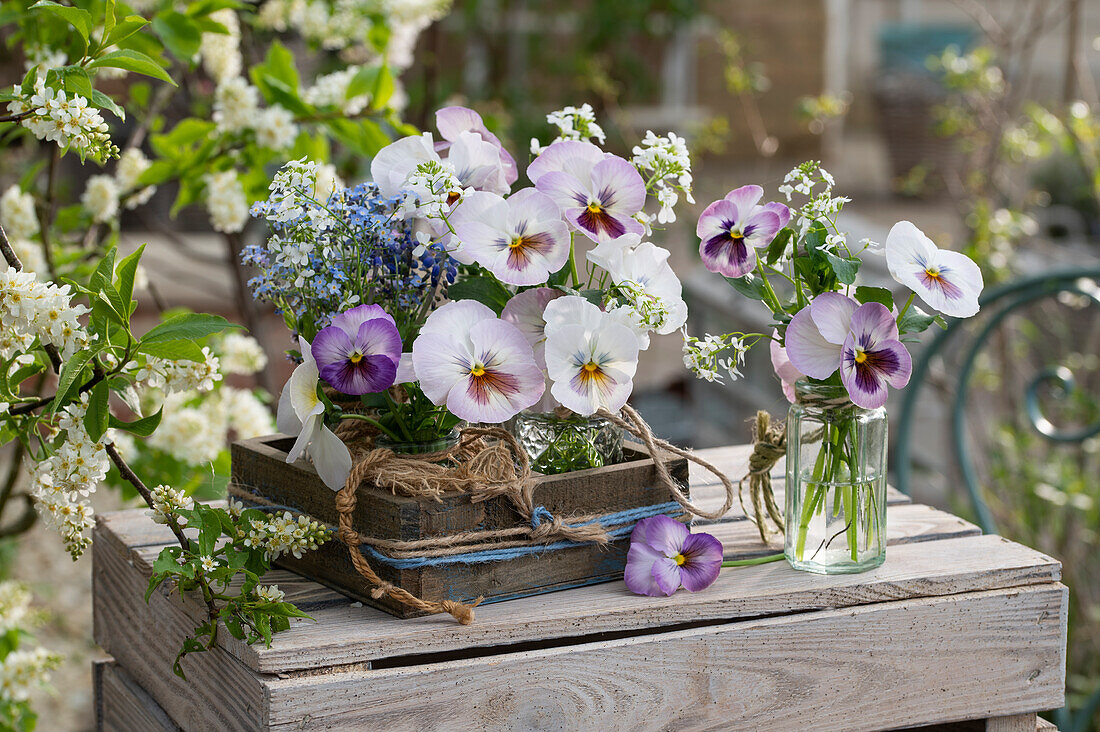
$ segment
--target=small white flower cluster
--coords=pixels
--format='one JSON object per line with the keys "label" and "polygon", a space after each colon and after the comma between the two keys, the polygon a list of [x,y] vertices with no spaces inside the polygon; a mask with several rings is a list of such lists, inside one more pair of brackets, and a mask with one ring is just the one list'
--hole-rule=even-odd
{"label": "small white flower cluster", "polygon": [[370,94],[360,94],[348,99],[347,94],[350,83],[360,71],[360,66],[353,65],[344,69],[317,77],[312,86],[304,90],[302,97],[305,102],[316,107],[324,107],[333,106],[338,108],[346,115],[353,116],[358,114],[367,107],[371,98]]}
{"label": "small white flower cluster", "polygon": [[648,129],[642,144],[633,148],[632,162],[642,175],[656,186],[656,194],[661,207],[656,219],[660,224],[673,223],[676,219],[674,208],[679,199],[678,190],[683,192],[688,203],[695,203],[692,193],[692,179],[690,155],[685,139],[670,131],[667,136],[658,136]]}
{"label": "small white flower cluster", "polygon": [[30,349],[37,338],[42,345],[51,344],[58,348],[63,359],[67,359],[89,343],[89,336],[77,318],[90,311],[81,305],[73,306],[69,287],[39,282],[32,272],[21,272],[10,267],[5,271],[0,271],[0,358],[5,360]]}
{"label": "small white flower cluster", "polygon": [[283,601],[286,593],[279,589],[277,585],[257,585],[253,591],[256,599],[266,603],[278,603]]}
{"label": "small white flower cluster", "polygon": [[211,223],[216,230],[225,233],[236,233],[243,229],[249,218],[248,204],[243,187],[234,169],[207,174],[204,179],[206,183],[206,206],[211,218]]}
{"label": "small white flower cluster", "polygon": [[44,44],[27,42],[24,46],[24,70],[29,71],[36,68],[42,71],[65,66],[68,59],[66,52],[62,49],[53,48]]}
{"label": "small white flower cluster", "polygon": [[16,98],[9,102],[7,108],[10,115],[28,115],[20,121],[36,138],[56,142],[61,148],[74,147],[80,154],[105,159],[117,156],[118,148],[111,142],[106,123],[96,108],[89,106],[87,98],[45,86],[45,77],[39,75],[31,95],[24,95],[19,84],[13,87],[13,94]]}
{"label": "small white flower cluster", "polygon": [[241,75],[243,63],[240,48],[241,33],[239,20],[236,11],[231,8],[223,8],[210,14],[209,19],[225,27],[228,33],[219,33],[207,32],[202,34],[199,53],[202,61],[204,71],[217,83]]}
{"label": "small white flower cluster", "polygon": [[26,625],[31,625],[38,619],[31,610],[30,605],[32,597],[27,588],[18,582],[7,580],[0,583],[0,633],[5,633],[14,629],[25,629]]}
{"label": "small white flower cluster", "polygon": [[277,151],[285,150],[292,146],[299,133],[292,112],[276,104],[260,110],[260,93],[241,76],[235,76],[220,81],[215,91],[215,97],[213,118],[220,133],[234,134],[254,130],[258,145]]}
{"label": "small white flower cluster", "polygon": [[446,161],[429,160],[419,164],[407,179],[402,193],[404,197],[402,212],[406,218],[416,215],[428,218],[443,219],[453,205],[473,192],[472,188],[463,189],[452,165]]}
{"label": "small white flower cluster", "polygon": [[32,688],[48,683],[50,671],[59,667],[63,659],[60,655],[52,653],[41,647],[30,649],[15,649],[0,661],[0,697],[6,701],[15,703],[27,701]]}
{"label": "small white flower cluster", "polygon": [[64,438],[54,453],[36,466],[32,494],[39,512],[49,526],[60,534],[74,559],[80,556],[91,541],[85,532],[93,525],[93,510],[85,498],[94,492],[99,482],[105,478],[110,465],[104,442],[93,442],[83,425],[83,419],[87,410],[88,396],[84,394],[80,402],[72,402],[60,411],[56,427],[59,432],[64,432]]}
{"label": "small white flower cluster", "polygon": [[[835,182],[833,176],[816,161],[807,161],[794,168],[785,176],[783,184],[778,187],[779,192],[783,193],[789,203],[794,193],[805,195],[808,200],[799,208],[793,210],[795,225],[800,238],[813,226],[815,221],[826,221],[835,225],[837,216],[845,204],[852,200],[847,197],[833,197],[832,193]],[[834,238],[828,245],[833,249],[845,242]],[[818,192],[814,190],[819,183],[824,185]]]}
{"label": "small white flower cluster", "polygon": [[267,356],[259,342],[253,337],[239,333],[230,333],[223,338],[217,347],[222,373],[227,374],[250,375],[263,371],[267,363]]}
{"label": "small white flower cluster", "polygon": [[158,358],[149,358],[137,375],[137,381],[146,383],[150,387],[162,389],[167,392],[183,392],[195,390],[202,392],[213,390],[215,382],[221,381],[220,364],[218,357],[213,354],[209,347],[202,347],[204,360],[200,362],[187,360],[172,361]]}
{"label": "small white flower cluster", "polygon": [[269,187],[270,193],[265,213],[267,219],[282,223],[294,222],[305,217],[309,218],[311,228],[316,232],[323,232],[335,226],[335,221],[326,210],[311,203],[324,203],[327,199],[319,199],[321,184],[319,180],[322,166],[304,157],[286,163],[275,175]]}
{"label": "small white flower cluster", "polygon": [[[683,364],[698,377],[710,382],[722,383],[722,372],[726,373],[733,382],[742,377],[740,368],[743,364],[748,348],[744,343],[744,339],[735,333],[719,336],[708,334],[701,340],[691,336],[683,329]],[[720,358],[721,354],[732,349],[733,353],[729,358]]]}
{"label": "small white flower cluster", "polygon": [[81,202],[96,223],[105,223],[114,219],[118,214],[120,208],[133,209],[147,202],[156,191],[156,186],[148,186],[136,191],[137,182],[141,176],[152,164],[140,149],[132,148],[125,151],[118,160],[114,176],[102,174],[90,177],[81,198]]}
{"label": "small white flower cluster", "polygon": [[299,559],[305,551],[315,549],[322,543],[328,539],[329,531],[324,525],[303,514],[296,519],[288,510],[281,515],[275,514],[265,520],[251,519],[249,531],[244,541],[245,546],[261,550],[269,561],[276,559],[283,554],[290,554]]}
{"label": "small white flower cluster", "polygon": [[275,428],[271,413],[265,404],[250,390],[224,386],[206,397],[194,391],[167,395],[163,403],[162,420],[158,430],[147,439],[147,444],[186,464],[196,466],[212,462],[225,450],[230,430],[240,439],[248,439],[273,432]]}
{"label": "small white flower cluster", "polygon": [[9,240],[30,240],[37,236],[40,230],[39,220],[36,213],[34,198],[32,194],[21,191],[18,185],[12,185],[0,197],[0,223],[8,236]]}
{"label": "small white flower cluster", "polygon": [[[548,123],[559,128],[558,139],[579,140],[584,141],[595,140],[602,145],[606,139],[605,133],[596,122],[594,111],[590,104],[584,103],[581,107],[569,106],[550,113],[546,118]],[[532,155],[539,155],[546,148],[540,144],[537,138],[532,138],[530,147]]]}
{"label": "small white flower cluster", "polygon": [[[671,315],[671,310],[668,303],[662,298],[651,293],[642,285],[631,280],[622,280],[615,283],[616,294],[624,301],[625,306],[634,316],[641,328],[646,331],[661,331]],[[608,302],[608,309],[612,310],[620,305],[617,299]]]}
{"label": "small white flower cluster", "polygon": [[166,485],[159,485],[151,489],[152,508],[146,512],[155,523],[167,525],[171,519],[181,525],[186,523],[177,513],[181,510],[191,510],[194,506],[194,500],[183,491]]}

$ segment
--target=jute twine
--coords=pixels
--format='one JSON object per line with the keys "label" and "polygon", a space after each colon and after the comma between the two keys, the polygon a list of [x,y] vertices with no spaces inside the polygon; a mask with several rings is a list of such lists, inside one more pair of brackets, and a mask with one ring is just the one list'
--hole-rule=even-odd
{"label": "jute twine", "polygon": [[[442,556],[469,551],[471,541],[497,540],[493,547],[503,548],[561,539],[582,543],[606,544],[609,540],[606,529],[598,524],[576,525],[537,509],[534,500],[534,482],[527,455],[514,436],[500,427],[466,427],[456,445],[434,453],[405,456],[384,448],[360,449],[344,487],[336,495],[336,506],[339,516],[338,538],[347,546],[351,560],[356,569],[373,587],[370,594],[376,599],[387,596],[396,601],[429,613],[449,613],[464,625],[474,620],[473,609],[483,598],[469,604],[448,600],[438,602],[424,600],[378,577],[362,553],[361,544],[366,543],[408,556]],[[412,542],[388,542],[362,536],[352,527],[352,517],[357,501],[356,490],[364,482],[407,496],[441,500],[446,492],[468,493],[474,503],[498,496],[506,496],[532,526],[492,531],[473,532]]]}
{"label": "jute twine", "polygon": [[762,541],[767,543],[771,532],[767,519],[770,518],[778,533],[783,533],[783,517],[776,503],[771,478],[771,474],[777,462],[786,455],[786,426],[783,421],[773,425],[770,413],[761,410],[757,412],[752,428],[753,451],[749,459],[749,471],[738,483],[738,497],[744,512],[748,516],[743,500],[743,487],[748,480],[751,503],[753,508],[752,519],[759,531]]}
{"label": "jute twine", "polygon": [[[464,625],[474,621],[474,609],[484,598],[468,604],[450,600],[426,601],[378,577],[360,549],[364,543],[389,550],[396,555],[440,556],[469,551],[471,542],[494,540],[497,548],[563,539],[575,542],[605,544],[609,541],[607,530],[597,523],[584,523],[583,517],[561,518],[534,504],[535,483],[526,452],[511,433],[499,427],[466,427],[457,445],[435,453],[418,455],[401,455],[384,448],[365,449],[352,442],[354,465],[344,486],[335,497],[339,520],[338,538],[346,545],[355,568],[373,587],[371,594],[376,600],[384,596],[427,613],[448,613]],[[505,495],[532,526],[490,531],[472,532],[411,542],[391,542],[362,536],[351,527],[358,487],[365,481],[402,495],[440,500],[446,492],[468,493],[474,502]],[[656,437],[644,419],[630,406],[622,407],[622,417],[603,409],[596,413],[645,443],[660,479],[683,511],[705,519],[718,520],[731,509],[737,493],[731,480],[713,464],[693,453]],[[670,453],[695,463],[718,477],[726,492],[722,506],[710,512],[695,505],[672,476],[659,454]]]}

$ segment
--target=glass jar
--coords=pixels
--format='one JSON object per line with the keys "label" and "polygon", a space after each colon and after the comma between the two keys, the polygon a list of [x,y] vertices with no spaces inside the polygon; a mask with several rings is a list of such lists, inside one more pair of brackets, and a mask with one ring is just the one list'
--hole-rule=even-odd
{"label": "glass jar", "polygon": [[623,430],[605,418],[579,415],[570,412],[566,415],[550,412],[523,411],[512,420],[510,428],[528,455],[532,469],[547,475],[563,473],[615,464],[623,461]]}
{"label": "glass jar", "polygon": [[852,404],[843,386],[821,385],[803,379],[796,383],[796,401],[790,408],[787,424],[785,554],[793,568],[823,574],[857,573],[880,566],[885,559],[886,539],[887,416],[885,408],[865,409]]}
{"label": "glass jar", "polygon": [[374,443],[374,447],[388,449],[397,454],[412,455],[424,455],[445,451],[458,444],[461,435],[460,430],[456,428],[445,436],[430,442],[405,442],[395,441],[383,434],[376,435]]}

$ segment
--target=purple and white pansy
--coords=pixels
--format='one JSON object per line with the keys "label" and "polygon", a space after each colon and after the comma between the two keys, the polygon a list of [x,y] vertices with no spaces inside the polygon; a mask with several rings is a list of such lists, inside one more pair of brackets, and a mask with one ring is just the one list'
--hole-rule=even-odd
{"label": "purple and white pansy", "polygon": [[644,207],[647,193],[645,183],[636,168],[626,160],[603,151],[592,143],[573,140],[557,140],[528,165],[527,174],[538,190],[552,197],[562,210],[566,219],[574,229],[596,242],[614,239],[628,233],[642,234],[645,228],[634,218]]}
{"label": "purple and white pansy", "polygon": [[758,204],[763,195],[763,189],[756,185],[746,185],[729,192],[726,197],[709,205],[700,216],[697,225],[697,236],[701,239],[699,250],[704,264],[708,270],[727,277],[738,278],[752,271],[757,266],[752,250],[769,245],[776,235],[790,221],[790,210],[781,203]]}
{"label": "purple and white pansy", "polygon": [[496,135],[489,131],[480,115],[476,111],[460,106],[451,106],[438,109],[435,116],[436,125],[442,140],[435,143],[435,150],[440,153],[446,152],[453,143],[457,141],[462,133],[469,132],[476,134],[483,140],[497,148],[504,173],[504,180],[509,186],[515,183],[518,178],[518,168],[514,157],[505,149]]}
{"label": "purple and white pansy", "polygon": [[486,267],[497,279],[506,284],[521,286],[541,284],[567,263],[570,247],[569,232],[556,203],[549,196],[529,188],[518,191],[506,199],[489,192],[476,192],[459,206],[451,218],[462,256],[471,258]]}
{"label": "purple and white pansy", "polygon": [[561,405],[578,414],[591,415],[603,408],[615,413],[625,404],[633,388],[632,380],[637,368],[640,341],[633,331],[614,315],[604,312],[581,296],[567,296],[550,301],[545,310],[545,357],[547,373],[552,383],[551,393]]}
{"label": "purple and white pansy", "polygon": [[472,422],[501,423],[540,400],[544,389],[544,379],[527,339],[514,325],[500,320],[490,308],[471,299],[446,304],[429,316],[413,346],[413,366],[423,392],[435,404],[442,405],[459,418]]}
{"label": "purple and white pansy", "polygon": [[901,221],[894,225],[888,235],[885,248],[887,264],[894,279],[914,291],[933,309],[946,315],[963,318],[975,315],[979,310],[979,296],[984,285],[981,270],[971,259],[961,253],[938,249],[932,241],[911,222]]}
{"label": "purple and white pansy", "polygon": [[870,302],[862,305],[840,293],[829,292],[821,294],[792,318],[786,332],[785,349],[791,365],[800,372],[815,379],[828,379],[840,368],[841,380],[855,405],[870,409],[883,406],[887,398],[887,386],[902,388],[908,383],[912,370],[911,356],[899,339],[899,332],[893,315],[882,303]]}
{"label": "purple and white pansy", "polygon": [[717,538],[707,533],[691,533],[687,526],[665,515],[658,515],[638,522],[632,530],[624,577],[627,588],[637,594],[656,597],[672,595],[681,588],[691,592],[698,592],[710,586],[719,576],[723,560],[723,546]]}
{"label": "purple and white pansy", "polygon": [[400,361],[402,344],[394,319],[377,304],[357,306],[333,318],[332,324],[318,332],[311,346],[311,352],[323,379],[342,393],[356,395],[381,392],[393,385]]}

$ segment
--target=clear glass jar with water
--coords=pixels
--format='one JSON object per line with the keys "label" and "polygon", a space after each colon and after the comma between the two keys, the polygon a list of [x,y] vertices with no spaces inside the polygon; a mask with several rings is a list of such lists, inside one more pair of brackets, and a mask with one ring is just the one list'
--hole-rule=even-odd
{"label": "clear glass jar with water", "polygon": [[852,404],[843,386],[818,384],[802,379],[796,385],[796,401],[790,408],[787,425],[785,555],[793,568],[823,574],[857,573],[880,566],[885,559],[886,537],[887,417],[885,408],[864,409]]}

